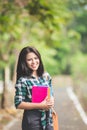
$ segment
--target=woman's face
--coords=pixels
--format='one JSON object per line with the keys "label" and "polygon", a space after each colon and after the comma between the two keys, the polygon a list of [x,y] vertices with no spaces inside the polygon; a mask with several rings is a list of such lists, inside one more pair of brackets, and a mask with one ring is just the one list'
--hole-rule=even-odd
{"label": "woman's face", "polygon": [[38,68],[40,64],[40,61],[38,57],[35,53],[31,52],[27,54],[26,57],[26,61],[27,65],[31,70],[36,71],[37,71]]}

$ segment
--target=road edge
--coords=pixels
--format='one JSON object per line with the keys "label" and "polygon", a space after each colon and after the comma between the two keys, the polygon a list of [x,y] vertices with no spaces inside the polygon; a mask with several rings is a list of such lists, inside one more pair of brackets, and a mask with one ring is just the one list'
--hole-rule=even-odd
{"label": "road edge", "polygon": [[73,102],[75,106],[81,117],[84,123],[87,125],[87,116],[85,112],[78,99],[75,93],[74,92],[72,87],[67,87],[66,92],[67,90],[68,95]]}

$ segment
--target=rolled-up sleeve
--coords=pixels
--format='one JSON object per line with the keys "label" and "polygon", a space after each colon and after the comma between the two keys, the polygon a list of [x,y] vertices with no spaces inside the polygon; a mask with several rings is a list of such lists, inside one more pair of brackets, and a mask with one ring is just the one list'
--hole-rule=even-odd
{"label": "rolled-up sleeve", "polygon": [[19,79],[16,84],[15,87],[15,96],[14,101],[16,109],[18,105],[23,101],[25,101],[27,91],[26,86],[26,85],[23,81]]}

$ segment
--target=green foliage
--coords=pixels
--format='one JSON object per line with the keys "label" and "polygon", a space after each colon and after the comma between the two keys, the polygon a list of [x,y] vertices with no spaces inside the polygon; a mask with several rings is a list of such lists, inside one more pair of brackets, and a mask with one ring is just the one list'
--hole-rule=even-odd
{"label": "green foliage", "polygon": [[73,1],[73,0],[69,2],[69,7],[71,10],[73,14],[73,20],[71,24],[70,25],[70,29],[72,27],[75,31],[79,33],[81,37],[81,44],[80,48],[83,53],[87,53],[87,21],[86,23],[87,19],[87,1],[85,0],[77,0]]}
{"label": "green foliage", "polygon": [[73,77],[76,79],[81,79],[79,80],[87,81],[87,68],[86,70],[87,62],[87,55],[82,54],[81,52],[76,52],[78,53],[74,55],[71,60],[72,70]]}
{"label": "green foliage", "polygon": [[87,2],[84,0],[85,1],[77,0],[70,0],[72,1],[66,0],[63,1],[59,0],[45,0],[47,1],[41,0],[32,0],[22,1],[18,0],[18,2],[6,0],[7,1],[2,1],[0,5],[0,23],[1,21],[0,28],[0,33],[1,31],[0,40],[0,60],[1,58],[0,64],[0,68],[4,68],[7,64],[11,65],[15,62],[15,58],[22,47],[23,48],[24,46],[31,45],[37,47],[40,51],[43,59],[46,70],[50,71],[53,74],[62,73],[66,74],[70,74],[73,66],[73,64],[71,61],[73,55],[77,55],[77,50],[82,51],[86,53],[87,48],[86,41],[87,40],[86,35],[87,32],[86,27],[87,26],[86,19],[87,14],[86,13],[86,6]]}
{"label": "green foliage", "polygon": [[[53,75],[54,75],[59,73],[58,62],[58,61],[54,59],[54,55],[55,56],[57,52],[53,49],[48,47],[49,46],[44,46],[45,44],[40,45],[42,46],[37,47],[40,52],[42,56],[42,58],[45,68],[45,70],[49,72]],[[43,49],[42,50],[42,48],[43,48]]]}
{"label": "green foliage", "polygon": [[87,0],[1,0],[0,3],[0,79],[3,79],[5,83],[5,78],[3,78],[8,76],[4,75],[5,68],[9,66],[11,71],[11,81],[14,72],[14,68],[16,63],[19,51],[24,47],[29,45],[35,47],[40,51],[45,68],[46,71],[53,75],[58,74],[72,74],[75,79],[79,79],[87,82],[87,68],[86,70],[87,54],[87,5]]}

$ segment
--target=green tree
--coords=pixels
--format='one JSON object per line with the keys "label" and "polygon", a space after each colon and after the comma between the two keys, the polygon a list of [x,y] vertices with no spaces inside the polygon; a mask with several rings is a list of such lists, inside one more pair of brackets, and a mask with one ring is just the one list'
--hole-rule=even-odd
{"label": "green tree", "polygon": [[[21,4],[21,1],[11,1],[7,0],[5,1],[1,1],[0,8],[1,9],[0,16],[0,33],[1,31],[0,40],[0,60],[0,68],[3,69],[4,69],[4,90],[2,98],[2,108],[5,108],[6,106],[6,99],[7,101],[6,94],[6,90],[8,83],[6,82],[9,82],[7,77],[9,77],[8,72],[10,65],[14,63],[15,53],[19,51],[24,45],[25,47],[25,41],[28,45],[34,38],[34,42],[36,43],[41,40],[41,44],[44,40],[42,40],[40,39],[38,34],[40,27],[44,30],[44,25],[41,19],[40,23],[38,17],[38,16],[41,17],[43,13],[43,18],[44,16],[44,11],[46,18],[45,19],[49,18],[49,15],[46,13],[49,12],[49,8],[45,10],[47,10],[47,12],[45,12],[44,2],[43,4],[44,10],[42,11],[43,10],[39,10],[43,12],[41,13],[39,13],[39,11],[37,16],[33,16],[33,14],[29,13],[29,9],[32,7],[33,1],[29,4],[32,6],[27,9],[27,7],[25,3]],[[31,41],[29,34],[32,36],[33,34],[33,39],[31,36]],[[44,34],[46,33],[43,30]],[[37,2],[35,1],[34,1],[35,3]],[[39,9],[39,8],[40,7],[36,8]],[[35,21],[32,20],[36,19],[35,20]],[[31,1],[27,1],[29,2]],[[39,30],[38,28],[39,26]]]}
{"label": "green tree", "polygon": [[[71,25],[71,22],[73,18],[73,15],[68,6],[69,4],[69,0],[63,0],[65,1],[57,0],[46,0],[48,1],[40,0],[29,0],[23,1],[19,0],[15,0],[9,1],[11,0],[4,0],[6,1],[1,1],[0,8],[0,34],[1,32],[0,39],[0,67],[2,69],[4,69],[4,73],[6,69],[7,68],[11,67],[16,62],[15,58],[21,48],[25,46],[30,45],[37,47],[41,53],[44,61],[45,67],[51,74],[64,73],[68,72],[67,71],[68,66],[71,66],[70,57],[71,56],[77,51],[80,37],[78,32],[73,29],[72,29],[68,26]],[[4,79],[4,83],[8,81],[5,77],[9,77],[5,74]],[[5,96],[6,94],[4,90],[3,96],[4,94],[3,98],[5,101]],[[4,88],[6,89],[6,84]],[[72,47],[74,48],[72,51]],[[2,106],[5,107],[5,105]],[[3,104],[5,103],[4,101]]]}
{"label": "green tree", "polygon": [[73,20],[70,25],[70,28],[72,28],[81,35],[81,37],[80,41],[81,39],[80,44],[80,49],[83,53],[87,53],[87,36],[86,38],[87,32],[87,21],[86,23],[87,19],[87,1],[85,0],[77,0],[73,1],[73,0],[69,2],[69,7],[73,14]]}

